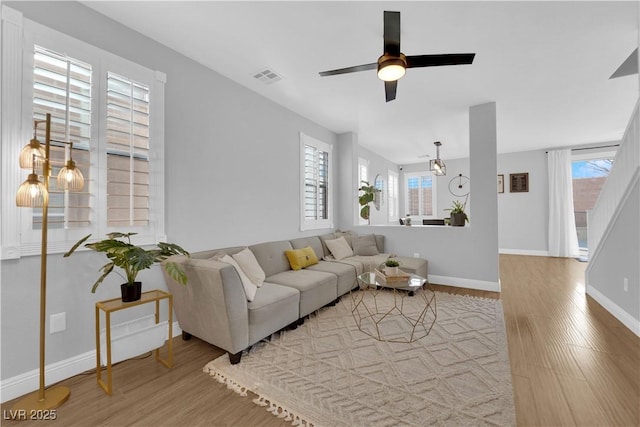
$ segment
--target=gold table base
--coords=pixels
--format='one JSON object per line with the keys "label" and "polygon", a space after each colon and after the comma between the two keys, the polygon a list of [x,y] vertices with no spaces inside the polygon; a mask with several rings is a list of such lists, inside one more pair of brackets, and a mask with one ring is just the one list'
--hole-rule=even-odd
{"label": "gold table base", "polygon": [[[437,318],[437,310],[435,293],[427,282],[422,286],[411,291],[367,283],[363,283],[360,290],[351,292],[352,304],[352,314],[360,331],[380,341],[404,343],[410,343],[426,337],[430,332]],[[391,304],[385,304],[380,301],[380,296],[392,293],[393,299]],[[406,303],[407,298],[412,299],[411,303]]]}
{"label": "gold table base", "polygon": [[[148,303],[155,302],[155,323],[158,324],[159,320],[160,301],[164,299],[168,300],[168,325],[167,356],[165,359],[160,358],[160,348],[155,349],[155,359],[166,367],[171,368],[173,364],[172,343],[173,331],[172,327],[173,323],[172,318],[173,311],[172,307],[173,303],[173,297],[170,293],[160,290],[152,290],[141,294],[140,300],[132,302],[123,302],[120,298],[97,302],[95,307],[96,327],[96,362],[97,382],[108,395],[112,395],[112,371],[111,348],[111,313],[114,312]],[[107,381],[102,381],[100,330],[100,313],[101,309],[105,314],[106,328],[106,354],[107,362],[106,366],[107,374]]]}

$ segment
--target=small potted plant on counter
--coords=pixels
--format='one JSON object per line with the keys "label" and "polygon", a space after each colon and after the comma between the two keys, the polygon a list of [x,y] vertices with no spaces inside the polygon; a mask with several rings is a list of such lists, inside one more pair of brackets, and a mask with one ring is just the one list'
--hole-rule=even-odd
{"label": "small potted plant on counter", "polygon": [[444,209],[450,211],[450,217],[449,222],[451,226],[464,226],[466,221],[468,223],[468,217],[465,211],[465,204],[460,203],[458,200],[454,200],[451,209]]}

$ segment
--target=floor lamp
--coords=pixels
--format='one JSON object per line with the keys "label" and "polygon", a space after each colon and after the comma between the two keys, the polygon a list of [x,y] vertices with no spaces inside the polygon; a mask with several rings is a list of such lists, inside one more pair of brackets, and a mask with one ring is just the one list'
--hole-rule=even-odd
{"label": "floor lamp", "polygon": [[[31,411],[57,408],[67,401],[70,395],[70,388],[59,386],[45,389],[45,337],[46,303],[47,247],[49,190],[49,180],[51,173],[50,150],[50,142],[56,142],[69,146],[69,159],[58,175],[57,180],[57,185],[59,189],[74,191],[81,191],[84,185],[84,178],[72,159],[72,143],[63,141],[55,141],[51,140],[51,114],[46,114],[46,120],[34,120],[34,137],[23,149],[20,155],[20,167],[32,170],[27,179],[20,187],[16,195],[16,203],[18,207],[42,208],[42,235],[40,285],[40,336],[39,387],[38,391],[27,395],[16,403],[12,408],[14,414],[20,417],[24,414],[28,415]],[[45,144],[43,148],[37,138],[37,127],[45,122]],[[41,170],[42,181],[40,181],[39,170]]]}

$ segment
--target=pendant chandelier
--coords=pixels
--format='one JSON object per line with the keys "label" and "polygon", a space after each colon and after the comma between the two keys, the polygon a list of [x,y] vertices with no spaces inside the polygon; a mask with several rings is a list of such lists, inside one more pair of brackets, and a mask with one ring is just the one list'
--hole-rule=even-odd
{"label": "pendant chandelier", "polygon": [[436,147],[436,159],[430,160],[430,171],[434,173],[434,175],[438,176],[442,176],[446,175],[446,166],[444,162],[440,158],[439,151],[439,147],[442,145],[440,141],[437,141],[433,143]]}

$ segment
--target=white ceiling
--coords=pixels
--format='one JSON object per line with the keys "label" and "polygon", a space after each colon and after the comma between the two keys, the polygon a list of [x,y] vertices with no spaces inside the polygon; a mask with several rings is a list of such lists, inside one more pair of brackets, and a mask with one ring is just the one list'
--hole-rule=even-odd
{"label": "white ceiling", "polygon": [[[468,156],[468,107],[491,101],[497,102],[498,152],[510,152],[620,140],[638,96],[638,75],[608,79],[638,45],[638,2],[517,2],[426,2],[308,2],[126,1],[104,2],[89,1],[82,3],[165,45],[337,133],[358,132],[360,144],[401,165],[425,161],[417,156],[428,154],[435,158],[434,140],[442,141],[441,158],[458,158]],[[377,61],[382,52],[383,10],[401,11],[401,50],[408,55],[476,52],[473,65],[410,69],[398,83],[397,100],[385,104],[384,87],[374,70],[322,78],[317,72]],[[266,85],[251,77],[266,66],[284,76],[280,82]]]}

